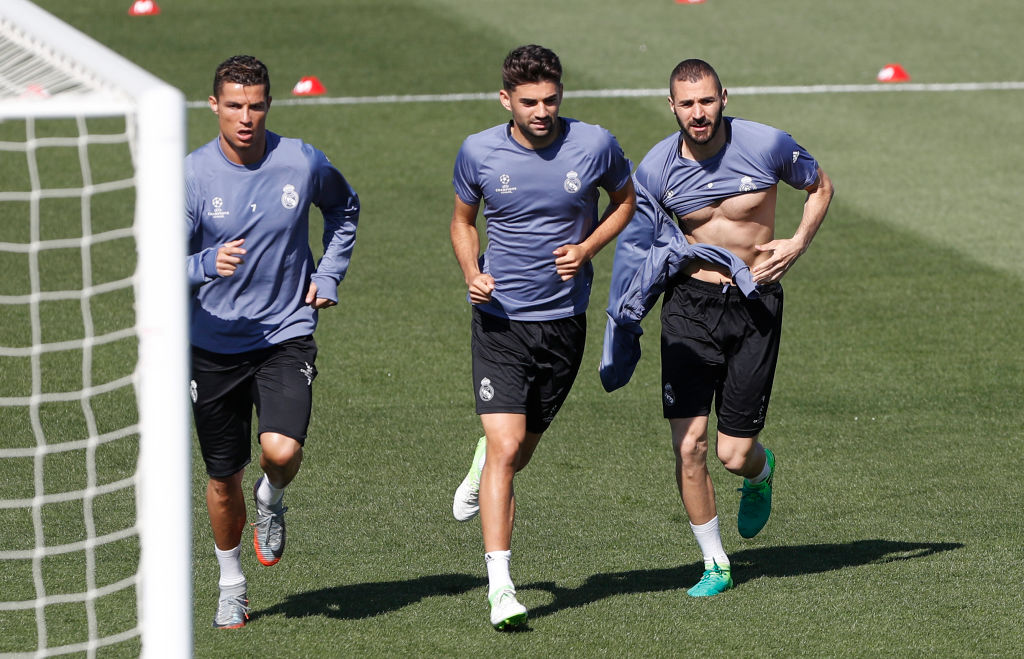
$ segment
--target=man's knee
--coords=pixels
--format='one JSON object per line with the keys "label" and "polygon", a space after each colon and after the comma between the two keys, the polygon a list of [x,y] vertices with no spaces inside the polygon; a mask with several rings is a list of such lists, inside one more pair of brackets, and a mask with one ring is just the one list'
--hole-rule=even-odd
{"label": "man's knee", "polygon": [[748,470],[750,461],[756,457],[757,437],[736,437],[719,433],[717,440],[717,456],[725,468],[732,473],[741,474]]}
{"label": "man's knee", "polygon": [[673,446],[677,459],[686,464],[695,463],[703,463],[706,459],[708,448],[707,423],[706,419],[698,417],[689,419],[670,419],[670,425],[672,429]]}
{"label": "man's knee", "polygon": [[487,460],[496,466],[503,465],[518,471],[524,456],[523,445],[523,438],[510,435],[498,435],[493,438],[488,437]]}
{"label": "man's knee", "polygon": [[276,433],[264,433],[260,439],[262,455],[261,459],[265,465],[283,469],[293,465],[302,458],[302,445],[296,440],[290,437]]}
{"label": "man's knee", "polygon": [[208,477],[207,496],[209,502],[215,502],[219,504],[224,505],[233,500],[241,491],[241,484],[244,470],[240,470],[234,474],[228,476],[218,477]]}

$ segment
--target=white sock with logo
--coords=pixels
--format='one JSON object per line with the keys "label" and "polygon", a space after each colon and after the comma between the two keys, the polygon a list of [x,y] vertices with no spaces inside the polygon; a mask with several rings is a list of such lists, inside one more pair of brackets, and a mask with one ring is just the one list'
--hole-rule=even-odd
{"label": "white sock with logo", "polygon": [[514,586],[510,576],[510,563],[511,551],[508,550],[485,553],[485,561],[487,569],[489,582],[488,596],[489,598],[497,591],[504,587],[510,587],[514,589]]}
{"label": "white sock with logo", "polygon": [[715,563],[720,567],[729,567],[730,563],[722,545],[719,529],[719,520],[717,515],[706,523],[699,525],[690,524],[691,528],[701,550],[706,570],[712,568]]}
{"label": "white sock with logo", "polygon": [[221,589],[224,589],[246,583],[246,580],[242,572],[240,558],[240,545],[232,549],[228,550],[221,550],[215,546],[215,552],[220,569],[220,575],[218,584]]}

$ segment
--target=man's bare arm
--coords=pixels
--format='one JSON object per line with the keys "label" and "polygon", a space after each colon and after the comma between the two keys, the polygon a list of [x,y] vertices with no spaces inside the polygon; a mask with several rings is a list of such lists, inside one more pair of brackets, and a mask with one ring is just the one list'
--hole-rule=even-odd
{"label": "man's bare arm", "polygon": [[479,266],[479,235],[476,225],[479,203],[471,205],[464,202],[455,195],[453,215],[450,226],[450,237],[457,262],[462,270],[469,293],[470,301],[474,304],[489,302],[495,286],[493,277],[480,271]]}
{"label": "man's bare arm", "polygon": [[762,245],[755,245],[755,249],[762,252],[772,252],[771,257],[754,267],[751,272],[752,277],[756,283],[769,283],[777,281],[790,269],[795,262],[807,249],[825,217],[834,193],[834,189],[831,180],[819,166],[817,181],[806,189],[808,195],[804,205],[802,219],[792,238],[786,239],[776,239]]}
{"label": "man's bare arm", "polygon": [[622,231],[632,218],[637,205],[634,187],[631,177],[624,186],[616,191],[609,191],[609,204],[599,225],[589,237],[578,245],[564,245],[554,250],[556,269],[563,282],[571,279],[585,263],[593,259],[602,248]]}

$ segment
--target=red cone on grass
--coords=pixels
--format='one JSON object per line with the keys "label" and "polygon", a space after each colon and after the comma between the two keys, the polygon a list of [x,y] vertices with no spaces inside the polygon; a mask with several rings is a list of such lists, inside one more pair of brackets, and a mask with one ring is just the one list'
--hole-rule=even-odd
{"label": "red cone on grass", "polygon": [[327,91],[317,77],[313,76],[306,76],[296,83],[292,90],[293,95],[300,96],[322,95]]}
{"label": "red cone on grass", "polygon": [[906,82],[910,80],[910,76],[900,64],[896,63],[889,63],[878,72],[877,79],[880,82]]}
{"label": "red cone on grass", "polygon": [[160,9],[155,0],[135,0],[128,12],[130,16],[139,16],[156,15],[160,14]]}

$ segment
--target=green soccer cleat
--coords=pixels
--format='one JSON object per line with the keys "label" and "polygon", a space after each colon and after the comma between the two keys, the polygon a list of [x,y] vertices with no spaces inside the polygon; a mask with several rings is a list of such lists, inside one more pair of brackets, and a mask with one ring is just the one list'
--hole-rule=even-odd
{"label": "green soccer cleat", "polygon": [[515,590],[510,587],[503,587],[489,598],[491,606],[490,619],[491,623],[496,630],[501,631],[517,627],[526,622],[527,618],[527,609],[515,598]]}
{"label": "green soccer cleat", "polygon": [[741,494],[737,520],[739,534],[744,538],[752,538],[760,532],[767,522],[771,513],[772,491],[772,485],[775,468],[775,459],[771,450],[765,448],[766,458],[770,467],[770,472],[768,478],[757,484],[752,484],[749,480],[744,479],[743,487],[738,489]]}
{"label": "green soccer cleat", "polygon": [[705,570],[700,580],[694,586],[687,590],[687,594],[692,597],[710,597],[723,592],[733,587],[733,583],[730,566],[721,567],[715,562],[712,567]]}
{"label": "green soccer cleat", "polygon": [[454,518],[461,522],[470,520],[479,513],[479,493],[481,473],[486,459],[486,437],[481,437],[478,441],[470,470],[455,492],[452,510]]}

